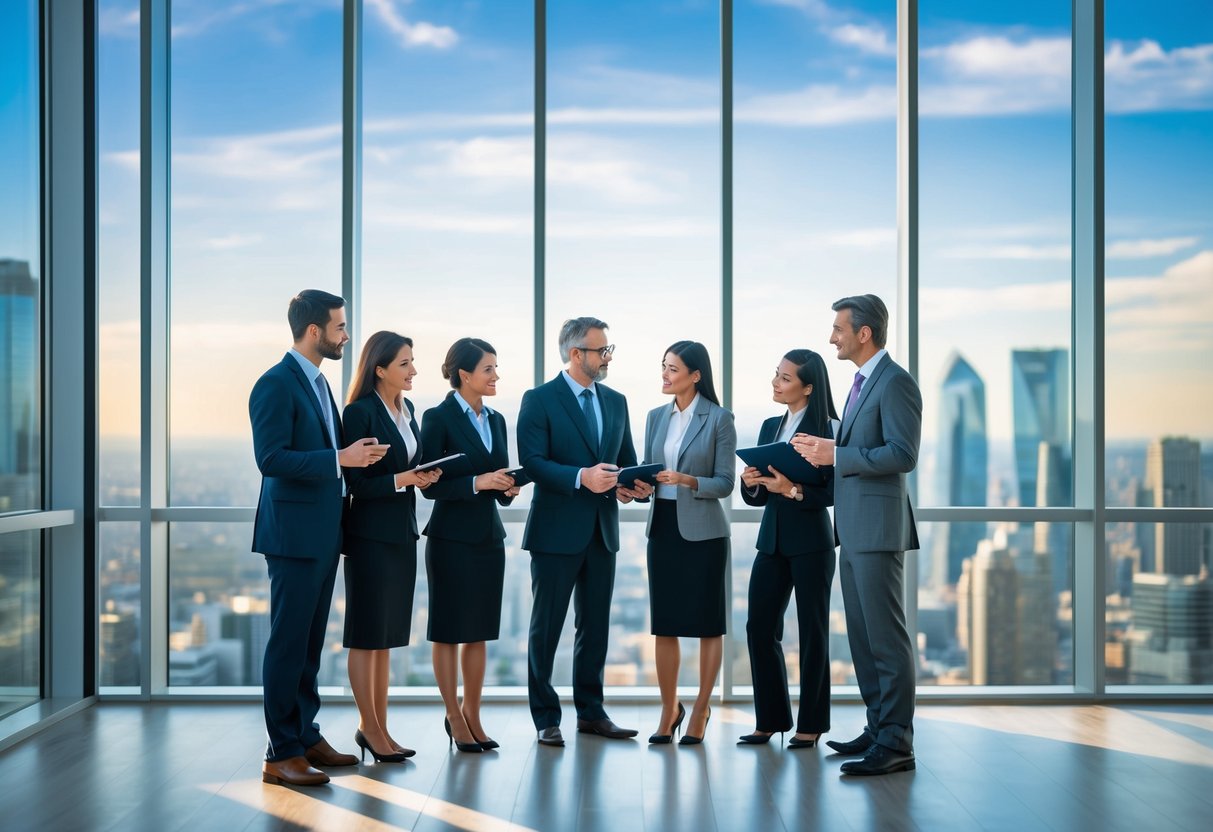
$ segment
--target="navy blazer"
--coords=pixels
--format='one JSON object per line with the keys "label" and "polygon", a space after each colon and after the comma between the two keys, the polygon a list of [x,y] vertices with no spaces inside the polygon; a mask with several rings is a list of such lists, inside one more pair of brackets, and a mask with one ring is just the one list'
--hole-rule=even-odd
{"label": "navy blazer", "polygon": [[345,530],[347,534],[365,539],[400,544],[404,533],[411,534],[413,541],[418,538],[415,510],[415,488],[411,485],[403,491],[396,491],[394,478],[396,473],[408,470],[417,464],[422,454],[422,444],[410,400],[402,399],[409,414],[410,428],[418,443],[417,452],[409,458],[403,437],[378,395],[373,392],[345,406],[344,415],[345,431],[350,443],[369,436],[391,445],[386,455],[377,462],[364,468],[343,468],[349,488],[350,503],[345,522]]}
{"label": "navy blazer", "polygon": [[587,549],[596,525],[608,550],[615,552],[619,549],[618,504],[614,489],[598,495],[584,487],[575,487],[578,470],[604,462],[621,467],[634,466],[636,461],[625,396],[601,384],[596,384],[602,415],[602,437],[597,454],[583,411],[563,375],[559,374],[554,380],[524,393],[518,420],[517,434],[520,460],[535,487],[521,548],[542,553],[577,554]]}
{"label": "navy blazer", "polygon": [[[327,428],[319,400],[298,361],[288,352],[281,361],[265,372],[254,385],[248,402],[256,463],[263,476],[253,531],[252,551],[268,555],[316,559],[332,556],[341,549],[342,482],[335,448]],[[329,403],[339,448],[342,442],[342,421],[330,392]]]}
{"label": "navy blazer", "polygon": [[487,451],[479,434],[451,391],[443,402],[423,413],[421,434],[427,462],[457,453],[467,453],[467,459],[459,462],[460,476],[449,477],[445,475],[421,493],[436,503],[424,532],[428,537],[446,539],[470,544],[494,542],[505,538],[506,533],[497,510],[497,504],[505,506],[514,501],[503,492],[492,490],[472,493],[475,476],[508,467],[509,461],[508,442],[504,417],[494,410],[488,417],[492,439],[492,452]]}
{"label": "navy blazer", "polygon": [[[833,466],[819,468],[822,477],[815,483],[798,483],[804,487],[804,499],[799,501],[780,495],[771,495],[765,487],[759,486],[755,495],[742,483],[741,496],[746,503],[753,506],[765,506],[756,545],[758,551],[768,554],[780,553],[785,556],[795,556],[834,549],[834,531],[827,508],[833,504]],[[773,417],[764,421],[759,434],[758,445],[776,442],[782,417]],[[810,423],[807,407],[795,432],[817,434],[829,431]]]}

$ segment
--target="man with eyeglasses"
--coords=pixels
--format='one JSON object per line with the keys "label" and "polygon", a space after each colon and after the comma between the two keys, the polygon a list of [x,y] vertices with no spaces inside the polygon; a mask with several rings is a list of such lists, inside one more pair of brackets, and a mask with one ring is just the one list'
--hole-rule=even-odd
{"label": "man with eyeglasses", "polygon": [[519,459],[536,486],[521,548],[530,551],[533,599],[528,648],[528,684],[530,707],[541,745],[562,746],[560,702],[551,680],[555,656],[571,597],[575,601],[576,627],[573,663],[573,689],[579,732],[619,739],[634,737],[638,731],[617,726],[603,709],[603,681],[616,555],[619,545],[618,505],[642,494],[618,483],[618,469],[637,464],[625,397],[600,383],[606,376],[615,346],[607,343],[607,323],[589,316],[565,321],[557,343],[566,368],[551,381],[524,394],[517,424]]}

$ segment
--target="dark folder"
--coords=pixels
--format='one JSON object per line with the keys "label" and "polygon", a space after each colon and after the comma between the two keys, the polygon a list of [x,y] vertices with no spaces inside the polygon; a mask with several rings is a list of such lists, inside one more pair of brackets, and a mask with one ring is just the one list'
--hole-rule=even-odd
{"label": "dark folder", "polygon": [[773,467],[794,483],[805,485],[819,485],[827,481],[829,468],[815,468],[806,460],[787,442],[776,442],[755,447],[738,449],[736,453],[746,464],[755,467],[765,476],[769,476],[768,467]]}
{"label": "dark folder", "polygon": [[520,487],[531,483],[532,481],[522,466],[507,470],[505,473],[513,478],[515,487]]}
{"label": "dark folder", "polygon": [[636,480],[641,480],[653,486],[657,485],[656,475],[665,469],[663,465],[654,463],[655,464],[640,465],[625,467],[619,471],[618,485],[628,488],[632,488]]}

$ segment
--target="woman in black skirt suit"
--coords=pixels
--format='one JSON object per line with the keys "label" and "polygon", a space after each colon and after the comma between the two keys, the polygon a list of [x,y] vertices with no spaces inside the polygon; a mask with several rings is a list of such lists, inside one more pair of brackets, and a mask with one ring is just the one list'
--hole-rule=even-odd
{"label": "woman in black skirt suit", "polygon": [[[764,507],[749,585],[747,635],[755,698],[756,730],[739,738],[742,744],[766,744],[775,731],[782,733],[793,727],[785,661],[781,643],[784,617],[793,588],[796,594],[800,653],[801,694],[795,735],[789,742],[789,748],[814,747],[830,726],[830,680],[828,646],[828,620],[830,591],[835,569],[834,530],[827,508],[833,504],[833,467],[822,467],[815,482],[793,483],[776,469],[764,473],[751,466],[742,471],[742,497],[747,504]],[[784,416],[767,419],[760,429],[759,444],[786,441],[796,434],[833,437],[830,419],[837,419],[825,363],[819,354],[805,348],[788,351],[776,370],[772,383],[774,401],[788,406]]]}
{"label": "woman in black skirt suit", "polygon": [[[721,665],[723,636],[726,628],[725,585],[730,530],[721,501],[734,490],[736,435],[732,414],[718,404],[707,349],[699,342],[679,341],[668,348],[662,362],[662,392],[673,397],[673,402],[651,410],[647,417],[644,462],[666,466],[658,475],[648,526],[648,563],[652,632],[655,637],[656,667],[663,707],[658,729],[648,740],[652,743],[670,743],[686,713],[676,694],[681,655],[679,637],[699,638],[699,690],[687,729],[679,744],[701,744],[710,716],[710,697]],[[650,493],[648,487],[640,490],[643,497]]]}
{"label": "woman in black skirt suit", "polygon": [[417,372],[414,367],[411,338],[383,330],[370,336],[363,349],[343,415],[343,431],[349,441],[372,436],[391,446],[382,460],[365,468],[344,468],[350,499],[344,530],[346,612],[343,645],[349,649],[348,666],[351,687],[361,718],[354,742],[380,762],[398,762],[415,753],[395,742],[387,731],[387,701],[390,648],[408,645],[416,575],[416,547],[415,488],[427,489],[442,473],[438,470],[422,473],[409,471],[421,458],[421,444],[411,402],[403,396]]}
{"label": "woman in black skirt suit", "polygon": [[[427,537],[425,558],[430,600],[428,637],[432,643],[433,670],[446,708],[446,731],[462,752],[496,749],[499,744],[487,736],[480,719],[480,704],[486,668],[486,641],[499,638],[505,562],[504,529],[496,505],[509,505],[519,490],[507,472],[509,457],[505,419],[485,404],[485,398],[496,395],[497,361],[495,348],[479,338],[462,338],[450,347],[441,371],[454,389],[441,404],[423,413],[422,438],[426,459],[438,459],[460,452],[468,455],[459,468],[469,473],[444,479],[424,493],[436,503],[424,533]],[[459,666],[463,667],[464,694],[462,706],[457,697]]]}

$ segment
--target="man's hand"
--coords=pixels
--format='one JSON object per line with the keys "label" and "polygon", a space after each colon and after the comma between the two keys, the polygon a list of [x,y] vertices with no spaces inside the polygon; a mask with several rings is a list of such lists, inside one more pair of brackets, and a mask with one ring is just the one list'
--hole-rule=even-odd
{"label": "man's hand", "polygon": [[390,446],[389,444],[379,444],[376,437],[368,437],[357,441],[344,449],[340,450],[338,454],[338,462],[342,467],[361,468],[371,465],[383,458]]}
{"label": "man's hand", "polygon": [[616,487],[616,497],[622,503],[627,503],[636,499],[645,499],[652,495],[654,489],[649,484],[642,480],[637,479],[633,481],[632,487],[627,487],[621,484]]}
{"label": "man's hand", "polygon": [[505,472],[511,469],[503,468],[496,471],[484,473],[476,477],[475,482],[475,487],[477,492],[486,491],[501,491],[505,492],[514,487],[514,479]]}
{"label": "man's hand", "polygon": [[600,463],[595,466],[581,469],[581,485],[594,493],[602,494],[617,486],[619,468],[608,463]]}
{"label": "man's hand", "polygon": [[796,434],[791,440],[791,444],[800,455],[816,467],[833,465],[835,460],[835,440],[803,434]]}

